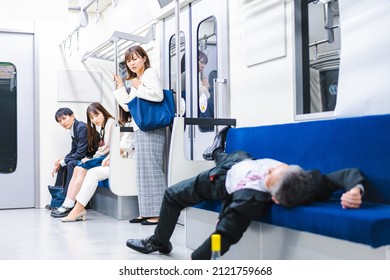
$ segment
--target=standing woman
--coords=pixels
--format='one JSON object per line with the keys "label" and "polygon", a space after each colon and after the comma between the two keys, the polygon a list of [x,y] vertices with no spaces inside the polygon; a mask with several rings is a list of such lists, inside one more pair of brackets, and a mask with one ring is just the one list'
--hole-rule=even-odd
{"label": "standing woman", "polygon": [[[163,154],[165,142],[166,129],[162,128],[146,132],[139,129],[134,119],[134,123],[133,127],[135,132],[136,168],[136,178],[138,193],[139,213],[139,217],[130,220],[130,223],[140,223],[143,225],[152,225],[157,224],[158,220],[164,192],[167,186],[165,176],[163,170]],[[128,111],[127,103],[136,97],[151,101],[158,102],[163,101],[163,92],[158,74],[155,70],[151,68],[149,57],[143,48],[139,46],[132,46],[125,52],[125,63],[128,76],[125,78],[131,82],[131,90],[129,95],[124,86],[122,78],[117,75],[113,75],[117,85],[117,90],[114,91],[114,95],[118,103],[123,109]]]}

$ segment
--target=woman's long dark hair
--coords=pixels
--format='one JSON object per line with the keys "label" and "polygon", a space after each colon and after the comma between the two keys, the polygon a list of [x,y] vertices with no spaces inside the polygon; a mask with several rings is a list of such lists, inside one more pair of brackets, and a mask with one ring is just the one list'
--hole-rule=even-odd
{"label": "woman's long dark hair", "polygon": [[88,151],[91,152],[95,151],[97,146],[98,146],[99,138],[97,132],[96,125],[91,122],[90,118],[90,114],[97,114],[100,112],[103,114],[104,118],[104,123],[102,127],[103,130],[108,119],[109,118],[114,118],[100,103],[96,102],[94,102],[89,105],[86,112],[87,118],[87,133],[88,147]]}
{"label": "woman's long dark hair", "polygon": [[125,53],[125,65],[128,75],[126,78],[126,80],[130,80],[138,76],[137,75],[137,74],[131,71],[129,67],[127,66],[127,62],[131,60],[135,55],[135,57],[146,58],[145,63],[145,70],[151,67],[150,62],[150,60],[146,52],[142,47],[138,46],[131,46]]}

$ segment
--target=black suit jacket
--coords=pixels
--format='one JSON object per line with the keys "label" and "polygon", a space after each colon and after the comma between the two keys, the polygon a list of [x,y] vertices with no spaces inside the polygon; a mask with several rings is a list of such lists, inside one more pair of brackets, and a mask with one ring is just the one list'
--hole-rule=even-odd
{"label": "black suit jacket", "polygon": [[333,193],[337,190],[342,189],[348,191],[354,187],[358,184],[360,184],[364,187],[368,184],[358,168],[349,168],[347,169],[343,169],[330,173],[324,175],[318,170],[311,170],[306,172],[311,174],[315,184],[317,187],[313,196],[313,201],[321,201],[329,199]]}
{"label": "black suit jacket", "polygon": [[74,120],[73,131],[74,137],[72,137],[71,151],[65,156],[64,160],[67,165],[69,161],[76,160],[80,160],[86,157],[88,144],[87,139],[87,128],[85,123],[76,119]]}

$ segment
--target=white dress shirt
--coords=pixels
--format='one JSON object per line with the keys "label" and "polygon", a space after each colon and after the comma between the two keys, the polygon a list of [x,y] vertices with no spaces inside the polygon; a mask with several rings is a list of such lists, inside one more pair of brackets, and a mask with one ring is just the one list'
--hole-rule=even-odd
{"label": "white dress shirt", "polygon": [[225,184],[228,193],[230,194],[241,189],[247,188],[255,190],[269,193],[269,189],[265,186],[265,180],[270,168],[274,168],[283,163],[274,159],[264,158],[266,159],[250,160],[245,160],[238,163],[232,166],[232,168],[228,171]]}

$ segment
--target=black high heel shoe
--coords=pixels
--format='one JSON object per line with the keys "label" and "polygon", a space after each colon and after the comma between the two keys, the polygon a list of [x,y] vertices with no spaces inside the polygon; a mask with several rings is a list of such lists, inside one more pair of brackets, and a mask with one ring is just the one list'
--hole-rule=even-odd
{"label": "black high heel shoe", "polygon": [[222,130],[221,129],[215,137],[213,142],[211,146],[206,149],[203,154],[203,158],[206,160],[215,160],[216,157],[218,153],[224,151],[225,147],[226,137],[227,133],[230,128],[230,126],[225,126]]}
{"label": "black high heel shoe", "polygon": [[130,218],[129,223],[140,223],[147,219],[148,218],[142,217],[137,217],[135,218],[131,219]]}

